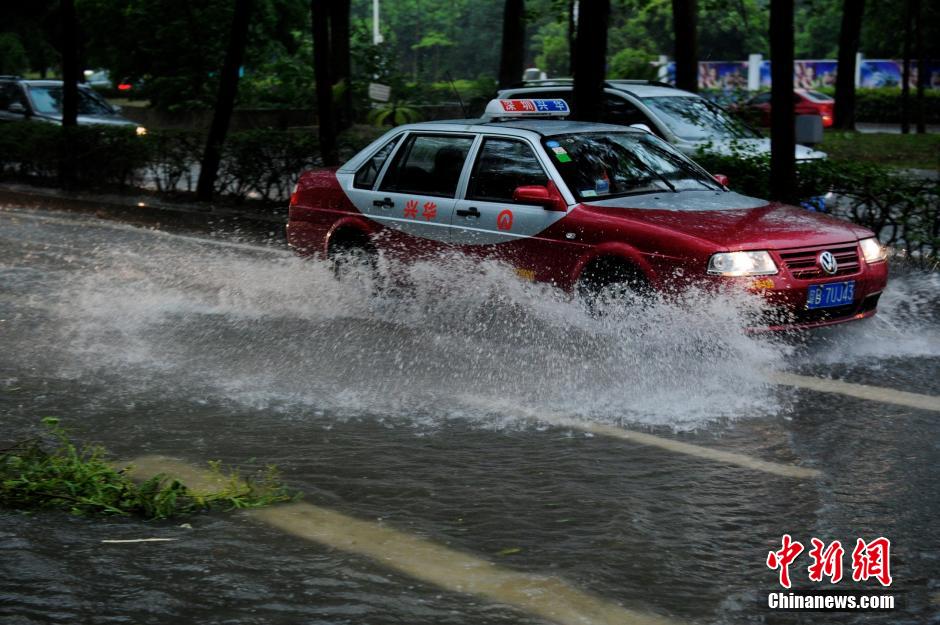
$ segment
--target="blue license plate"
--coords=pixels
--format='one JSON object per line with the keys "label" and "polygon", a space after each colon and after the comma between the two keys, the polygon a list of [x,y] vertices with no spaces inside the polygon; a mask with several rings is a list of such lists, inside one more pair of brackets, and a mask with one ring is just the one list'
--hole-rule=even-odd
{"label": "blue license plate", "polygon": [[826,308],[846,305],[852,303],[854,299],[855,281],[832,283],[817,285],[811,285],[808,290],[807,299],[807,309],[813,309]]}

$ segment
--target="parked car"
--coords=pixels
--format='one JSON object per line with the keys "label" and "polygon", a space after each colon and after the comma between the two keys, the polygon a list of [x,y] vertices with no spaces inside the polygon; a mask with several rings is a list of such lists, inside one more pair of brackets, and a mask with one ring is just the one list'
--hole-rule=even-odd
{"label": "parked car", "polygon": [[438,252],[459,252],[472,259],[493,258],[513,265],[520,276],[586,295],[631,289],[641,293],[695,286],[718,289],[742,288],[763,294],[773,311],[765,326],[775,329],[806,328],[872,317],[887,280],[886,253],[871,231],[832,217],[735,193],[675,148],[647,131],[621,126],[550,119],[569,112],[564,100],[495,100],[486,107],[490,121],[468,120],[420,123],[394,128],[340,167],[304,172],[291,196],[286,240],[298,253],[330,259],[339,271],[354,261],[364,268],[374,267],[377,253],[405,263]]}
{"label": "parked car", "polygon": [[[14,76],[0,76],[0,121],[33,121],[60,124],[62,119],[63,82],[55,80],[27,80]],[[101,125],[134,127],[138,135],[146,134],[146,128],[120,115],[120,107],[113,106],[88,86],[79,84],[78,123],[85,125]]]}
{"label": "parked car", "polygon": [[[610,80],[605,85],[603,122],[625,125],[648,130],[684,153],[693,157],[702,147],[720,153],[729,154],[733,152],[770,153],[770,140],[719,106],[698,95],[656,81]],[[497,97],[501,99],[530,98],[571,100],[573,85],[567,78],[544,81],[528,81],[524,86],[500,91]],[[798,161],[825,158],[826,154],[803,145],[796,145],[795,157]]]}
{"label": "parked car", "polygon": [[[817,91],[805,89],[794,89],[794,111],[796,115],[819,115],[822,119],[822,124],[825,129],[833,125],[834,99]],[[738,105],[738,109],[756,123],[762,126],[769,126],[771,122],[771,92],[764,92],[754,96],[742,104]]]}

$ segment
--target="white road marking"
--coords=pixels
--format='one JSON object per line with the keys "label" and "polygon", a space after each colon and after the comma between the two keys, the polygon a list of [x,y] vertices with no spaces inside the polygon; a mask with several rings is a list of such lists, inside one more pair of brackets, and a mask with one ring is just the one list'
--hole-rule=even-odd
{"label": "white road marking", "polygon": [[[471,594],[565,625],[674,625],[678,622],[653,614],[629,609],[571,586],[560,578],[512,570],[475,556],[442,546],[430,540],[408,534],[377,522],[366,521],[309,503],[294,503],[244,511],[248,516],[303,539],[373,559],[383,566],[450,591]],[[135,477],[144,478],[158,474],[171,475],[195,490],[209,490],[225,483],[224,478],[171,458],[160,456],[146,456],[129,461]]]}
{"label": "white road marking", "polygon": [[[737,466],[789,478],[810,479],[818,477],[821,473],[815,469],[763,460],[742,454],[693,444],[611,425],[541,412],[541,411],[519,411],[519,417],[555,426],[623,440],[642,445],[660,448],[667,451],[686,455],[723,464]],[[475,405],[488,411],[499,411],[505,415],[505,408],[498,404],[469,395],[459,395],[458,399],[462,402]]]}
{"label": "white road marking", "polygon": [[691,444],[677,440],[603,424],[570,420],[550,420],[549,423],[619,439],[711,461],[722,464],[732,465],[790,478],[811,479],[820,476],[820,471],[811,468],[772,462],[737,453]]}
{"label": "white road marking", "polygon": [[143,538],[141,539],[109,539],[101,540],[100,543],[111,544],[123,544],[136,543],[159,542],[169,542],[179,540],[176,538]]}
{"label": "white road marking", "polygon": [[940,397],[901,391],[889,388],[800,375],[789,373],[772,373],[770,379],[777,384],[797,387],[822,392],[840,394],[874,402],[893,404],[928,411],[940,412]]}

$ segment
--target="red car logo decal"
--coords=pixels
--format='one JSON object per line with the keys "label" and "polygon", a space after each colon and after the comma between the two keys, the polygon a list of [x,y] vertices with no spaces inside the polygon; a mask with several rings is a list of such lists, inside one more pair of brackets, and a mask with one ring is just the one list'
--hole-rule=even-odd
{"label": "red car logo decal", "polygon": [[506,209],[499,213],[497,217],[497,228],[500,230],[511,230],[513,222],[513,214],[511,210]]}

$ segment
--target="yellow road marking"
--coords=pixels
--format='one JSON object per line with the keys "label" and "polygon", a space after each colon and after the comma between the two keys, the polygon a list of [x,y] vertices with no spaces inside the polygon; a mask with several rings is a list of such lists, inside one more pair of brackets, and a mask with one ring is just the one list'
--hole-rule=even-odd
{"label": "yellow road marking", "polygon": [[[451,591],[476,595],[564,625],[673,625],[678,622],[654,614],[628,609],[574,587],[559,578],[508,569],[478,557],[442,546],[430,540],[408,534],[376,522],[366,521],[308,503],[294,503],[246,511],[250,517],[298,537],[334,548],[364,556],[408,576]],[[203,490],[219,486],[219,477],[177,460],[160,456],[146,456],[130,461],[136,475],[145,476],[161,473],[178,478],[194,489]]]}
{"label": "yellow road marking", "polygon": [[888,388],[794,374],[777,372],[770,375],[771,380],[778,384],[797,387],[821,392],[841,394],[869,401],[892,404],[924,410],[940,412],[940,397],[907,392]]}

